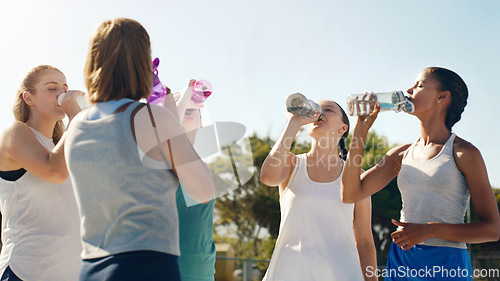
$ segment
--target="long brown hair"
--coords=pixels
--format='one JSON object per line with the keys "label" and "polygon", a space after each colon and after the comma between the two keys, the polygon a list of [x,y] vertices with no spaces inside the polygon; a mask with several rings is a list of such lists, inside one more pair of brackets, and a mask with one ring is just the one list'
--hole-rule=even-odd
{"label": "long brown hair", "polygon": [[[40,65],[31,69],[25,76],[21,82],[17,92],[16,98],[14,103],[13,112],[16,120],[25,123],[29,120],[30,116],[30,109],[28,105],[23,98],[23,94],[26,90],[32,94],[36,94],[36,84],[40,82],[43,75],[46,70],[55,70],[62,73],[59,69],[49,65]],[[62,120],[58,120],[55,125],[53,132],[52,137],[54,144],[57,144],[61,138],[64,131],[64,125]]]}
{"label": "long brown hair", "polygon": [[129,98],[135,100],[146,98],[150,95],[153,81],[150,43],[150,39],[148,34],[142,25],[136,21],[124,18],[120,18],[113,20],[108,20],[102,23],[97,29],[91,40],[89,51],[85,64],[84,77],[88,92],[90,101],[95,103],[124,98]]}

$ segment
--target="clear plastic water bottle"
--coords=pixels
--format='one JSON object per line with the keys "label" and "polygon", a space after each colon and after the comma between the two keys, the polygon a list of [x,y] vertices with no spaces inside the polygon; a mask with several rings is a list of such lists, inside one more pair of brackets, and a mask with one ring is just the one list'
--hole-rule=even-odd
{"label": "clear plastic water bottle", "polygon": [[320,114],[319,120],[321,119],[322,109],[318,104],[313,101],[308,99],[303,95],[299,93],[295,93],[288,96],[286,100],[286,105],[288,112],[292,113],[292,114],[300,116],[312,117],[316,115],[316,114]]}
{"label": "clear plastic water bottle", "polygon": [[[201,104],[206,101],[206,100],[212,93],[212,85],[206,80],[198,80],[194,83],[193,88],[193,92],[191,98],[191,100],[197,104]],[[195,109],[187,109],[186,111],[186,115],[191,115],[194,110],[197,110]]]}
{"label": "clear plastic water bottle", "polygon": [[[81,110],[91,106],[91,104],[88,99],[86,95],[76,95],[76,101]],[[63,93],[58,96],[58,104],[61,105],[61,103],[67,93]]]}
{"label": "clear plastic water bottle", "polygon": [[380,111],[391,111],[398,112],[403,111],[407,113],[410,113],[414,111],[414,104],[404,95],[402,91],[393,91],[391,92],[370,93],[360,94],[352,94],[347,97],[347,110],[349,115],[354,116],[366,115],[370,114],[374,111],[376,102],[380,102]]}

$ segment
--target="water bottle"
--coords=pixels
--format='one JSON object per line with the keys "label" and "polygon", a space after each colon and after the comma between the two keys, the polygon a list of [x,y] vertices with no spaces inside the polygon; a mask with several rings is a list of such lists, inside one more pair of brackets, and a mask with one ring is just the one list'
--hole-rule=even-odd
{"label": "water bottle", "polygon": [[212,87],[210,83],[208,81],[204,80],[199,80],[194,83],[193,88],[193,93],[191,99],[197,104],[202,104],[212,93]]}
{"label": "water bottle", "polygon": [[414,104],[405,97],[402,91],[393,91],[391,92],[370,93],[360,94],[352,94],[347,97],[347,109],[349,115],[354,116],[366,115],[370,114],[374,111],[376,102],[380,102],[380,111],[391,111],[398,112],[403,111],[407,113],[410,113],[414,111]]}
{"label": "water bottle", "polygon": [[158,71],[157,69],[159,65],[159,59],[155,58],[152,63],[153,79],[153,86],[152,91],[149,97],[147,98],[147,102],[150,103],[161,105],[165,104],[164,103],[165,98],[167,90],[161,82],[158,76]]}
{"label": "water bottle", "polygon": [[[91,104],[88,99],[86,95],[76,95],[76,101],[81,110],[91,106]],[[58,96],[58,104],[61,105],[61,103],[67,93],[63,93]]]}
{"label": "water bottle", "polygon": [[312,117],[316,115],[316,114],[320,114],[319,120],[321,119],[322,109],[318,104],[313,101],[308,99],[303,95],[299,93],[295,93],[288,96],[286,100],[287,111],[295,115],[308,117]]}
{"label": "water bottle", "polygon": [[[194,83],[193,88],[193,92],[191,98],[192,101],[197,104],[201,104],[206,101],[206,100],[212,93],[212,86],[208,81],[204,80],[199,80]],[[194,110],[197,110],[195,109],[187,109],[186,111],[186,115],[191,115]]]}

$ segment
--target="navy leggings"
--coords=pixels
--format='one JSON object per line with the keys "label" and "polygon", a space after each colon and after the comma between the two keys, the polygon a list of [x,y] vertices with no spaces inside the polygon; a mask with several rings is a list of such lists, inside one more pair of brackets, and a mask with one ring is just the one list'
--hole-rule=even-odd
{"label": "navy leggings", "polygon": [[4,272],[1,278],[1,281],[23,281],[18,277],[14,274],[14,272],[9,268],[11,267],[7,267]]}
{"label": "navy leggings", "polygon": [[101,258],[93,259],[87,259],[83,260],[80,272],[79,280],[82,281],[147,281],[181,281],[178,263],[178,257],[173,255],[152,251],[135,251],[117,254]]}

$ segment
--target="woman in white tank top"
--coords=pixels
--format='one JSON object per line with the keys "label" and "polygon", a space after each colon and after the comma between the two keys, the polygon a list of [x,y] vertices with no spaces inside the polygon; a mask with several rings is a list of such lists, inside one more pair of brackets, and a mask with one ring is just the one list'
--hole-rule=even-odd
{"label": "woman in white tank top", "polygon": [[[340,181],[345,162],[339,157],[338,146],[340,145],[344,158],[347,153],[344,140],[349,130],[349,121],[347,115],[336,102],[326,100],[319,102],[323,112],[322,119],[318,121],[319,116],[309,117],[301,117],[289,114],[286,128],[266,159],[262,167],[261,178],[262,182],[270,186],[279,186],[281,216],[280,231],[267,273],[263,280],[270,281],[345,281],[376,280],[376,278],[363,277],[367,267],[376,268],[376,255],[371,228],[371,199],[367,198],[355,204],[345,204],[341,202]],[[289,151],[300,128],[307,124],[312,141],[312,149],[307,154],[295,155]]]}
{"label": "woman in white tank top", "polygon": [[[415,143],[398,146],[390,150],[378,165],[361,175],[358,163],[354,160],[361,155],[363,145],[369,129],[375,120],[379,111],[379,104],[371,115],[358,117],[354,131],[352,145],[350,150],[342,180],[342,193],[344,202],[356,202],[377,192],[386,186],[394,177],[398,176],[398,185],[401,192],[403,204],[400,220],[392,223],[399,227],[391,236],[393,240],[389,254],[385,280],[472,280],[472,267],[465,243],[481,243],[498,240],[500,235],[500,220],[497,205],[488,178],[485,165],[479,150],[470,143],[456,136],[452,131],[452,126],[459,121],[467,103],[468,91],[465,82],[455,73],[447,69],[436,67],[428,67],[419,74],[414,85],[407,90],[410,100],[415,104],[415,110],[412,114],[421,121],[421,136]],[[479,221],[464,225],[464,217],[470,197]]]}
{"label": "woman in white tank top", "polygon": [[[2,247],[0,257],[0,272],[1,280],[59,280],[63,281],[78,280],[81,250],[78,212],[72,186],[69,179],[64,158],[64,144],[66,136],[62,120],[67,114],[70,121],[80,110],[75,99],[76,95],[84,95],[78,91],[69,91],[64,74],[53,66],[43,65],[34,68],[25,76],[17,93],[14,109],[16,121],[9,127],[5,129],[0,139],[0,210],[2,214]],[[61,106],[57,103],[58,97],[62,92],[68,92]]]}

